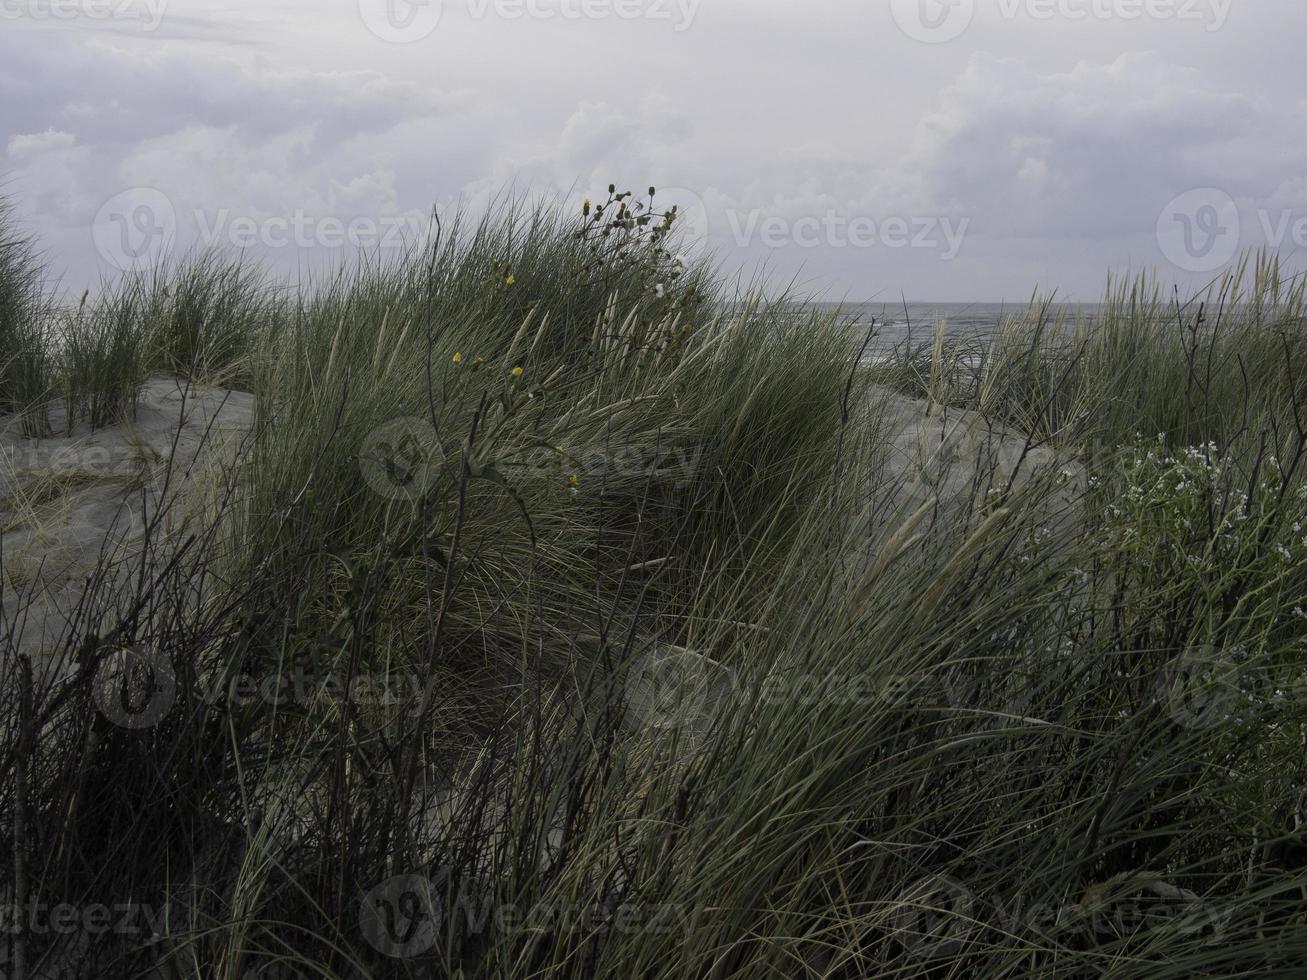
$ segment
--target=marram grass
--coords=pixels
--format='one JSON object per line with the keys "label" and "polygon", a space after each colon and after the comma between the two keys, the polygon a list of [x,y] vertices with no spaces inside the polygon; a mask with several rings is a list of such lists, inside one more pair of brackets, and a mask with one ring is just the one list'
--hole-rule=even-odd
{"label": "marram grass", "polygon": [[[1093,329],[1048,329],[1039,306],[986,346],[959,352],[943,340],[869,371],[835,316],[778,316],[776,303],[734,302],[708,266],[675,256],[675,219],[660,201],[613,190],[581,215],[511,203],[476,226],[454,221],[391,264],[365,259],[308,288],[276,286],[239,262],[211,254],[123,282],[66,320],[67,343],[32,346],[40,276],[27,251],[0,267],[8,333],[3,411],[35,413],[63,392],[83,427],[130,417],[136,385],[159,371],[252,391],[258,408],[238,463],[196,488],[204,520],[182,541],[157,541],[133,576],[95,575],[56,656],[65,670],[28,681],[16,651],[23,619],[7,615],[0,821],[9,902],[4,955],[34,977],[58,966],[77,976],[284,977],[1295,977],[1307,962],[1304,729],[1307,581],[1301,291],[1268,262],[1235,270],[1207,303],[1171,308],[1145,280],[1120,287]],[[885,474],[886,446],[873,379],[920,394],[940,409],[971,408],[1057,449],[1058,463],[1017,484],[904,507]],[[136,728],[109,720],[102,691],[144,661],[173,684],[167,710]],[[1071,527],[1043,525],[1069,466],[1084,471]],[[632,716],[632,675],[652,670],[654,710]],[[122,929],[100,928],[100,910],[122,908]]]}

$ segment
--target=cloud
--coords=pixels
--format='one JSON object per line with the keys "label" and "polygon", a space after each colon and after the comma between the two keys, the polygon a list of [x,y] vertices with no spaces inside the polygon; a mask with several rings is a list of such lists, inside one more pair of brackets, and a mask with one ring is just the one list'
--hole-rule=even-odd
{"label": "cloud", "polygon": [[[758,0],[705,7],[691,31],[646,33],[634,24],[511,21],[449,16],[423,45],[385,45],[362,29],[354,4],[311,10],[271,1],[241,11],[196,0],[196,12],[168,18],[149,37],[102,30],[9,29],[0,38],[0,85],[7,95],[0,127],[0,186],[14,195],[78,283],[102,268],[88,226],[104,203],[129,187],[157,188],[175,205],[179,236],[222,214],[264,222],[295,215],[421,219],[433,204],[481,208],[508,189],[545,194],[602,192],[610,181],[639,191],[650,183],[705,212],[711,240],[729,269],[765,265],[776,281],[796,276],[839,293],[970,299],[1025,294],[1037,283],[1096,292],[1106,268],[1160,261],[1154,226],[1167,202],[1193,187],[1219,187],[1246,211],[1246,244],[1255,245],[1260,207],[1307,214],[1307,132],[1289,69],[1267,70],[1264,52],[1286,50],[1283,37],[1265,37],[1266,24],[1302,16],[1295,6],[1242,14],[1200,45],[1176,25],[1076,24],[1074,33],[1043,22],[983,26],[952,45],[922,46],[897,35],[883,10],[850,9],[832,38],[829,19]],[[833,215],[837,222],[935,221],[966,232],[957,249],[802,244],[780,236],[775,248],[738,232],[772,217],[805,230]],[[272,257],[293,273],[303,256],[284,249]],[[1133,37],[1151,50],[1120,53]],[[855,60],[870,38],[877,53]]]}
{"label": "cloud", "polygon": [[921,176],[921,194],[936,206],[971,213],[979,235],[1082,240],[1087,237],[1126,236],[1148,231],[1165,202],[1189,188],[1220,185],[1235,196],[1268,197],[1280,180],[1286,154],[1300,163],[1307,158],[1307,145],[1283,112],[1209,83],[1201,71],[1166,61],[1154,53],[1125,54],[1106,64],[1079,63],[1071,71],[1042,74],[1020,61],[977,56],[941,95],[938,109],[921,122],[914,144],[912,166]]}
{"label": "cloud", "polygon": [[37,155],[56,150],[65,150],[73,146],[76,141],[72,134],[51,128],[41,133],[29,134],[14,134],[9,139],[6,151],[8,156],[15,159],[28,156]]}
{"label": "cloud", "polygon": [[[76,281],[94,278],[93,268],[103,267],[91,250],[90,226],[104,203],[132,187],[162,191],[178,214],[179,245],[196,229],[198,215],[223,215],[262,221],[302,213],[319,218],[415,218],[426,213],[417,188],[401,189],[405,177],[391,160],[402,159],[410,175],[433,166],[449,145],[422,138],[444,121],[447,99],[411,82],[393,80],[374,70],[275,69],[210,49],[129,49],[42,33],[49,46],[39,58],[16,38],[0,39],[0,85],[15,84],[21,111],[0,121],[5,187],[54,239],[54,250],[69,262]],[[303,256],[283,255],[287,265],[293,269]],[[62,58],[61,71],[49,70],[54,58]],[[94,77],[94,86],[74,81]]]}

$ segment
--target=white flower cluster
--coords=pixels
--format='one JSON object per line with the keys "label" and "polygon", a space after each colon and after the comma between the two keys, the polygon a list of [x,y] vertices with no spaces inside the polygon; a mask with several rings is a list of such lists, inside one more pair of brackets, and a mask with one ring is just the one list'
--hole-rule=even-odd
{"label": "white flower cluster", "polygon": [[[1302,519],[1287,523],[1281,496],[1286,470],[1276,455],[1266,456],[1250,501],[1249,494],[1235,488],[1246,484],[1214,442],[1171,451],[1160,434],[1156,442],[1127,449],[1123,456],[1121,489],[1115,499],[1103,503],[1104,544],[1135,550],[1145,562],[1174,561],[1196,573],[1273,559],[1284,573],[1307,565],[1307,536]],[[1307,485],[1297,490],[1298,499],[1307,499]],[[1094,489],[1102,485],[1096,477],[1089,485]],[[1278,530],[1292,528],[1292,537]]]}

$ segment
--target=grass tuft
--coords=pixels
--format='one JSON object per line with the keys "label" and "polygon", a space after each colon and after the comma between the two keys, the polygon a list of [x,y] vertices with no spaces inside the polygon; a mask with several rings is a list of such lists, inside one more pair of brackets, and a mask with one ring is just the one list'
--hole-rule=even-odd
{"label": "grass tuft", "polygon": [[[1052,322],[1039,300],[985,344],[946,337],[868,366],[865,344],[833,315],[726,291],[707,262],[678,258],[676,213],[657,198],[611,190],[578,213],[511,200],[478,223],[452,217],[391,263],[366,259],[294,291],[213,253],[116,284],[67,319],[63,346],[40,349],[41,385],[4,381],[11,414],[47,390],[64,390],[70,424],[118,425],[146,376],[162,371],[252,391],[256,416],[235,461],[163,496],[161,507],[188,506],[185,536],[164,537],[159,511],[127,569],[106,553],[29,682],[22,634],[42,608],[37,579],[5,570],[0,621],[0,866],[20,880],[22,922],[0,940],[27,965],[89,976],[274,977],[1085,977],[1294,976],[1306,959],[1307,538],[1301,285],[1255,256],[1194,303],[1173,303],[1146,277],[1114,286],[1094,323]],[[974,477],[936,480],[901,468],[906,442],[938,436],[930,462]],[[985,470],[966,447],[988,432],[1020,473]],[[100,908],[137,908],[141,929],[95,930]],[[73,930],[46,929],[30,915],[59,906],[75,910]],[[31,265],[9,264],[0,282],[37,284]]]}

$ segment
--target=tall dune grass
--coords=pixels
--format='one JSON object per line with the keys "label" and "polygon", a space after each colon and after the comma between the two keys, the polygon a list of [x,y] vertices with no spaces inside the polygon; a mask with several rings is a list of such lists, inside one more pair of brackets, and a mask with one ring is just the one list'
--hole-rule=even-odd
{"label": "tall dune grass", "polygon": [[[471,228],[453,221],[393,264],[361,263],[295,296],[241,276],[239,265],[206,258],[136,305],[108,299],[85,315],[131,326],[133,373],[168,368],[249,387],[259,410],[236,468],[213,474],[206,520],[183,542],[156,541],[127,588],[107,567],[90,582],[51,673],[7,652],[0,748],[0,850],[23,910],[67,904],[78,926],[67,933],[21,925],[4,938],[29,974],[56,963],[85,976],[139,976],[162,963],[178,977],[1293,977],[1307,959],[1304,741],[1307,578],[1298,289],[1280,290],[1274,265],[1258,264],[1252,286],[1165,331],[1151,321],[1166,305],[1146,283],[1129,286],[1096,332],[1041,330],[1039,310],[983,351],[936,350],[871,372],[835,316],[780,317],[724,294],[709,268],[676,260],[674,217],[616,189],[581,215],[514,204]],[[1021,428],[1061,457],[1016,487],[905,513],[885,474],[879,378]],[[112,722],[103,691],[144,666],[171,694],[135,728]],[[1074,527],[1050,530],[1043,517],[1077,462],[1087,467]],[[148,930],[94,932],[81,911],[120,904],[151,912]],[[0,634],[16,650],[21,621],[9,619]],[[1237,384],[1240,363],[1262,383]]]}
{"label": "tall dune grass", "polygon": [[1223,447],[1259,437],[1261,424],[1273,421],[1281,431],[1294,424],[1285,414],[1307,394],[1307,279],[1285,274],[1276,255],[1246,255],[1199,296],[1182,297],[1164,289],[1154,274],[1144,273],[1109,283],[1103,302],[1092,314],[1076,315],[1037,297],[1026,311],[1008,317],[997,334],[987,340],[942,338],[940,347],[899,348],[883,368],[883,379],[915,394],[933,394],[954,404],[986,411],[1046,440],[1076,446],[1094,443],[1117,447],[1140,434],[1163,434],[1174,445],[1199,445],[1214,441]]}
{"label": "tall dune grass", "polygon": [[27,431],[38,433],[43,430],[43,421],[36,406],[50,394],[46,313],[47,292],[44,272],[33,240],[19,229],[10,203],[0,197],[0,414],[22,414]]}

